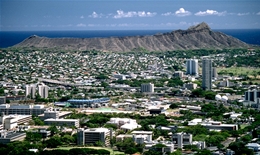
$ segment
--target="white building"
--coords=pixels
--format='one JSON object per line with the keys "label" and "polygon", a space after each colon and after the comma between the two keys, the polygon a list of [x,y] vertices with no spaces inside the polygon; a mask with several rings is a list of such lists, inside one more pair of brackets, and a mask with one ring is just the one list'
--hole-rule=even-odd
{"label": "white building", "polygon": [[19,124],[30,123],[28,122],[32,120],[32,119],[31,115],[4,115],[3,112],[0,120],[1,121],[0,124],[2,124],[3,129],[7,129],[7,130],[16,128]]}
{"label": "white building", "polygon": [[257,152],[260,151],[260,145],[257,143],[247,143],[249,144],[245,145],[248,149],[252,149],[252,150]]}
{"label": "white building", "polygon": [[36,88],[36,86],[34,85],[26,85],[26,97],[30,96],[31,98],[35,98]]}
{"label": "white building", "polygon": [[128,118],[110,118],[110,120],[106,123],[109,124],[113,124],[117,126],[119,128],[125,130],[131,130],[135,129],[139,127],[142,127],[138,124],[137,124],[136,120]]}
{"label": "white building", "polygon": [[77,144],[80,145],[95,144],[97,142],[101,142],[108,146],[110,145],[110,139],[112,138],[113,134],[112,130],[110,130],[106,128],[90,128],[88,129],[80,129],[78,130],[77,139]]}
{"label": "white building", "polygon": [[220,122],[209,120],[202,121],[202,119],[194,119],[188,122],[188,126],[191,126],[199,124],[210,130],[238,130],[238,125],[236,124],[223,124]]}
{"label": "white building", "polygon": [[146,83],[148,84],[141,84],[141,92],[145,92],[152,93],[154,92],[154,84],[150,83]]}
{"label": "white building", "polygon": [[193,75],[197,76],[199,74],[198,69],[198,60],[196,59],[190,59],[186,60],[186,74],[189,75]]}
{"label": "white building", "polygon": [[39,85],[38,88],[38,92],[42,99],[43,98],[48,98],[48,90],[49,90],[48,86],[44,85]]}

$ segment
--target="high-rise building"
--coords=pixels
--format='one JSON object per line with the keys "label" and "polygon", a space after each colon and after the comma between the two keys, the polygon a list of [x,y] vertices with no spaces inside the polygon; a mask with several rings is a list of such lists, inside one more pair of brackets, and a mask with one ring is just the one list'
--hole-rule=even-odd
{"label": "high-rise building", "polygon": [[39,94],[41,97],[42,98],[48,98],[48,86],[44,85],[39,85],[38,88]]}
{"label": "high-rise building", "polygon": [[141,84],[141,92],[150,92],[150,93],[154,92],[154,84],[150,83],[146,83],[148,84]]}
{"label": "high-rise building", "polygon": [[26,85],[26,97],[30,96],[30,98],[35,98],[36,88],[36,86],[34,85]]}
{"label": "high-rise building", "polygon": [[210,59],[204,58],[202,61],[202,88],[205,90],[211,90],[212,84],[212,60]]}
{"label": "high-rise building", "polygon": [[198,60],[196,59],[188,59],[186,62],[186,74],[189,75],[198,75]]}

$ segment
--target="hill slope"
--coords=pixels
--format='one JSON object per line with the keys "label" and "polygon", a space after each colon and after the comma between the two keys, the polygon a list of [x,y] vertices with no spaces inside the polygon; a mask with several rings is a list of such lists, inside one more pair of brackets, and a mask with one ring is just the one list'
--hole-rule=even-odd
{"label": "hill slope", "polygon": [[220,32],[216,32],[212,31],[208,25],[204,22],[185,30],[179,30],[173,31],[169,33],[159,34],[147,36],[118,37],[100,38],[48,38],[44,37],[32,36],[26,39],[20,43],[15,45],[14,47],[36,47],[59,48],[69,50],[91,50],[93,49],[103,51],[115,51],[119,52],[130,51],[140,48],[144,48],[149,51],[159,51],[176,50],[199,49],[207,49],[238,48],[242,48],[249,47],[249,45],[235,38]]}

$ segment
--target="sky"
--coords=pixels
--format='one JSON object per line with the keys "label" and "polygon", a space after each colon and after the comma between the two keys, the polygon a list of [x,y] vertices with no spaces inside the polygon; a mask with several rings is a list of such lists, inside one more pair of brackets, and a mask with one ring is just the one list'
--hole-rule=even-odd
{"label": "sky", "polygon": [[169,30],[184,29],[202,22],[206,22],[212,29],[260,29],[260,0],[0,0],[0,31],[39,31],[62,30],[162,30]]}

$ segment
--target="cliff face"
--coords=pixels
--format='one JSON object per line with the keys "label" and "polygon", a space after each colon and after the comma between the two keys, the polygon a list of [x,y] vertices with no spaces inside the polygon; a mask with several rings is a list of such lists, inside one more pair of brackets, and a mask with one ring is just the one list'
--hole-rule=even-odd
{"label": "cliff face", "polygon": [[140,48],[144,48],[149,51],[159,51],[176,50],[199,49],[207,49],[238,48],[242,48],[249,47],[249,45],[235,38],[220,32],[215,32],[211,30],[209,26],[205,23],[201,23],[186,30],[178,30],[167,33],[148,36],[119,37],[99,38],[48,38],[44,37],[32,36],[26,39],[13,47],[36,47],[43,48],[41,47],[54,48],[58,48],[68,50],[90,50],[94,49],[97,50],[104,51],[125,52]]}

